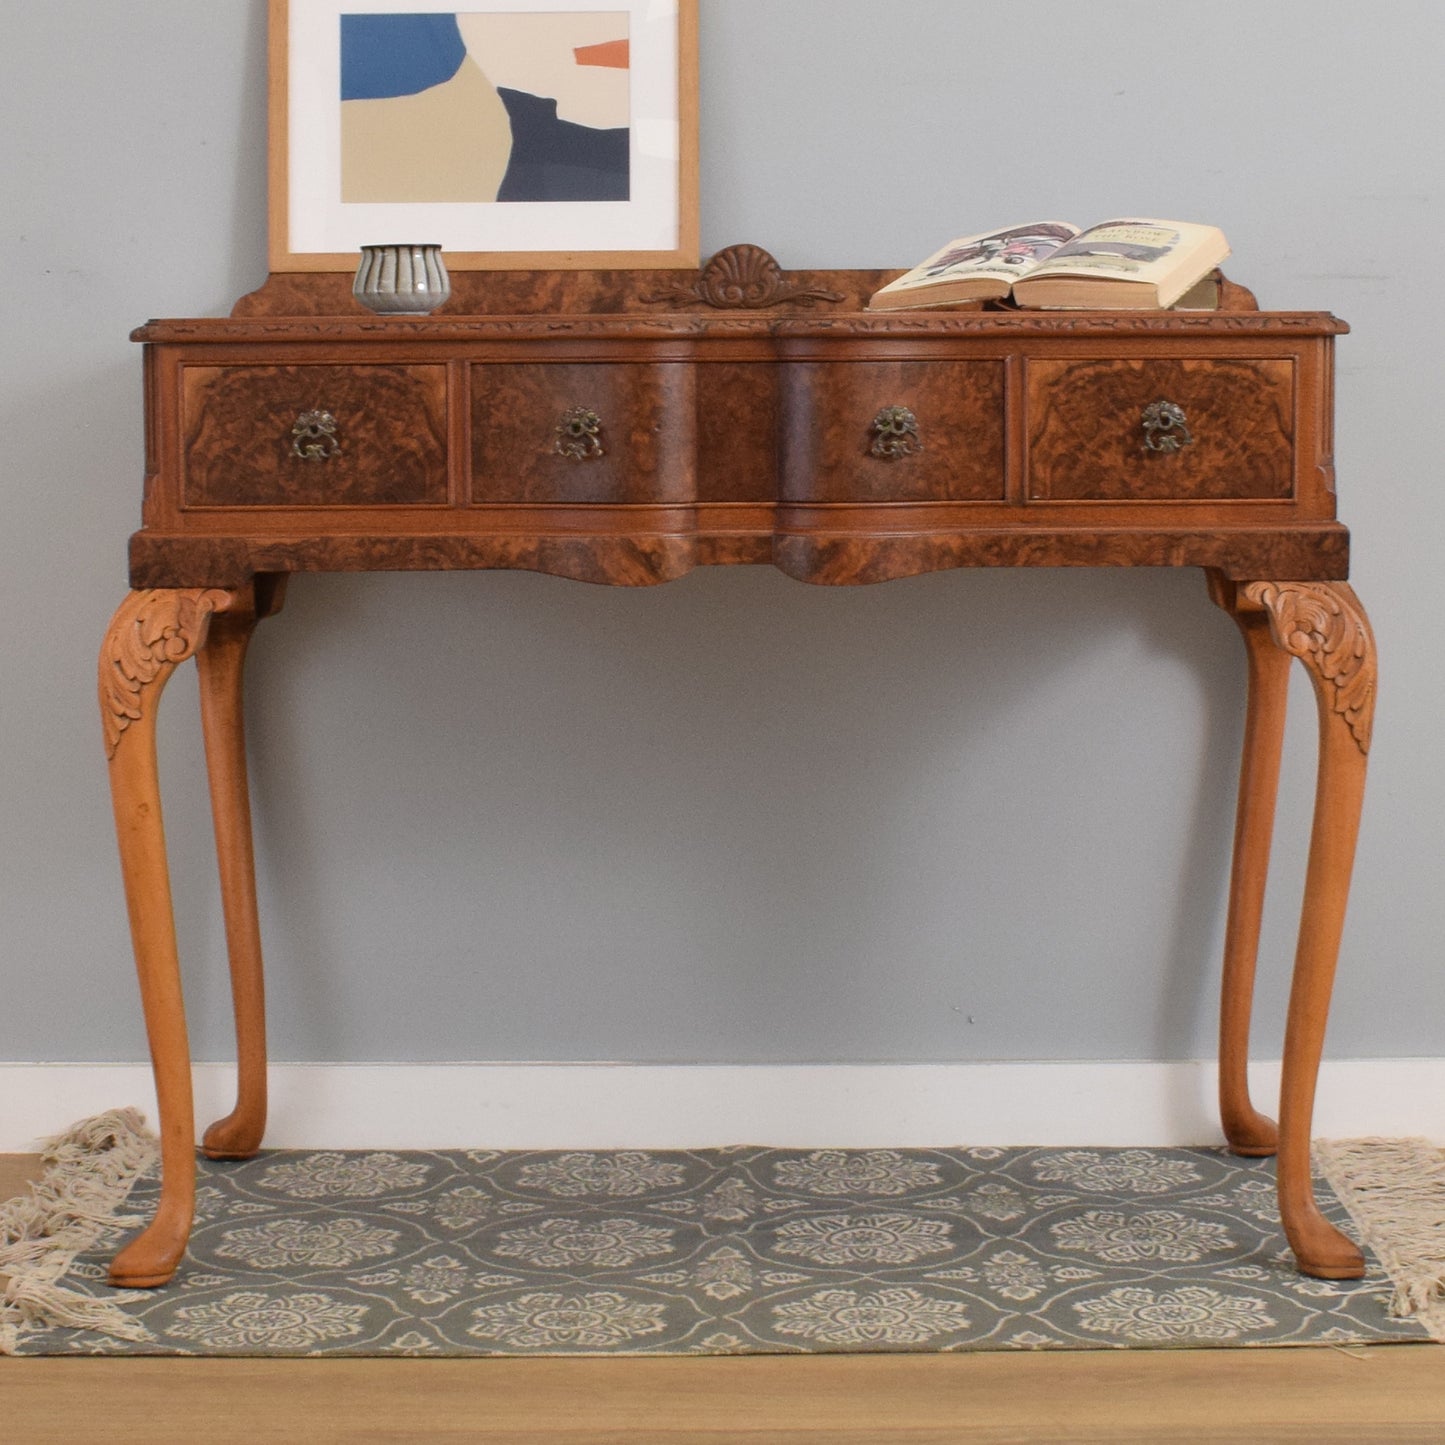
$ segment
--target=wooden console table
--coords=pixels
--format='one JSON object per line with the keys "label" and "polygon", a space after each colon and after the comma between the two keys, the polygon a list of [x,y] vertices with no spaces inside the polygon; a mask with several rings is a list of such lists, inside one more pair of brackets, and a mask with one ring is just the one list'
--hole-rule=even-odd
{"label": "wooden console table", "polygon": [[[291,572],[520,567],[613,586],[659,584],[702,564],[772,564],[803,582],[852,586],[960,566],[1198,566],[1245,640],[1249,694],[1223,976],[1220,1094],[1224,1131],[1236,1153],[1276,1153],[1284,1230],[1303,1271],[1328,1279],[1359,1276],[1362,1256],[1317,1210],[1308,1164],[1311,1116],[1364,787],[1377,669],[1368,619],[1347,582],[1348,533],[1335,519],[1332,459],[1332,342],[1347,328],[1328,314],[1259,312],[1248,292],[1221,279],[1218,312],[1071,313],[995,310],[867,315],[865,298],[893,272],[782,272],[764,251],[734,246],[699,272],[465,273],[446,312],[431,318],[375,318],[354,304],[346,276],[274,276],[224,320],[152,322],[134,334],[145,346],[147,473],[142,528],[131,540],[131,585],[101,648],[100,696],[123,873],[160,1109],[164,1179],[156,1218],[115,1257],[112,1282],[142,1288],[170,1280],[192,1228],[195,1169],[191,1074],[157,782],[154,717],[161,690],[179,663],[196,656],[237,1023],[238,1105],[203,1136],[210,1158],[248,1158],[262,1145],[266,1087],[262,975],[242,726],[242,664],[255,622],[278,610]],[[1250,1014],[1291,656],[1306,665],[1319,701],[1319,789],[1286,1034],[1279,1129],[1250,1104],[1246,1074]]]}

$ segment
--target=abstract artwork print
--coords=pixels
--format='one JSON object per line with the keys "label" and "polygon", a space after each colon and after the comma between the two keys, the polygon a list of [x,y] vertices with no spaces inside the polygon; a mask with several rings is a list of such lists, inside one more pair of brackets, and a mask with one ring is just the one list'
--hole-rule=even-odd
{"label": "abstract artwork print", "polygon": [[558,11],[340,14],[341,201],[345,203],[625,202],[631,199],[631,74],[628,12]]}

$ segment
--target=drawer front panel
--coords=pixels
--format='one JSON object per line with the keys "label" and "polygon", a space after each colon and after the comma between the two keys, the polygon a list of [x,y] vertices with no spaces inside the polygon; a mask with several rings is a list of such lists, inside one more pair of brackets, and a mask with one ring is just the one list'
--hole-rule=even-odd
{"label": "drawer front panel", "polygon": [[788,421],[784,435],[783,491],[791,501],[1000,501],[1005,496],[1004,365],[1000,360],[796,363],[787,368]]}
{"label": "drawer front panel", "polygon": [[688,503],[694,499],[694,433],[692,368],[680,364],[618,363],[477,363],[471,368],[472,496],[473,503],[647,504]]}
{"label": "drawer front panel", "polygon": [[439,365],[184,367],[181,386],[184,447],[182,505],[187,508],[219,506],[288,506],[444,505],[447,500],[446,367]]}
{"label": "drawer front panel", "polygon": [[[1294,363],[1290,360],[1152,359],[1079,361],[1029,360],[1027,369],[1029,457],[1027,495],[1031,500],[1206,501],[1246,499],[1285,500],[1294,494]],[[1179,415],[1148,411],[1162,401],[1178,409]]]}

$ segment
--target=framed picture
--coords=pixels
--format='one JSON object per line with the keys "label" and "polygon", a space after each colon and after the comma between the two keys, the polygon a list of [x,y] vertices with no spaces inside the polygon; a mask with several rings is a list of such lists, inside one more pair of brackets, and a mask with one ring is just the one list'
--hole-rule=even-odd
{"label": "framed picture", "polygon": [[351,271],[364,244],[439,243],[451,269],[685,267],[697,265],[697,0],[455,0],[461,8],[444,10],[445,0],[270,0],[270,268],[274,271]]}

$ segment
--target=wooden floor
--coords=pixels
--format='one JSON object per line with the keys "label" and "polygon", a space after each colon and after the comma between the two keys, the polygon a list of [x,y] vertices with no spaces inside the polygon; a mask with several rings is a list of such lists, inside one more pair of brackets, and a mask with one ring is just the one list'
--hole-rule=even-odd
{"label": "wooden floor", "polygon": [[[1401,1345],[1359,1350],[1308,1349],[630,1360],[353,1360],[313,1361],[62,1359],[0,1360],[0,1442],[9,1445],[417,1445],[425,1442],[536,1445],[975,1445],[1116,1445],[1270,1445],[1275,1442],[1363,1445],[1390,1442],[1445,1442],[1445,1346]],[[0,1198],[18,1191],[34,1171],[34,1160],[0,1155]]]}

